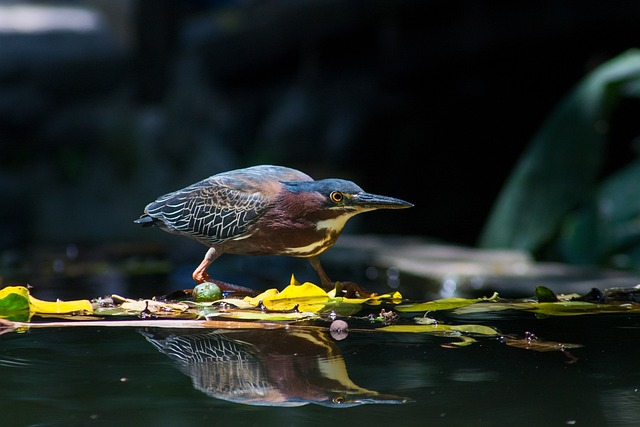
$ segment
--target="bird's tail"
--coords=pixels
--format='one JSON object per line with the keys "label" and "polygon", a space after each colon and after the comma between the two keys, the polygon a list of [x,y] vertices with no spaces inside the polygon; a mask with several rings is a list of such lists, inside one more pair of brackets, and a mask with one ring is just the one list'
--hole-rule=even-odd
{"label": "bird's tail", "polygon": [[134,220],[134,223],[139,224],[140,224],[144,227],[148,227],[156,225],[156,223],[158,220],[152,217],[145,214],[138,219]]}

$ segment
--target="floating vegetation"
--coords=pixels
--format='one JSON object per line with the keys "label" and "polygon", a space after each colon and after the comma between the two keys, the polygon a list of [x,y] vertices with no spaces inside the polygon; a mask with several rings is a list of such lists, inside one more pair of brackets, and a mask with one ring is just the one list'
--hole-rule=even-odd
{"label": "floating vegetation", "polygon": [[[199,285],[187,300],[161,298],[135,299],[114,295],[87,300],[63,301],[43,301],[33,297],[27,287],[11,286],[0,289],[0,317],[4,331],[31,327],[64,326],[138,326],[235,329],[258,328],[262,329],[297,328],[329,331],[335,339],[345,339],[348,332],[359,331],[387,333],[422,334],[451,338],[456,341],[441,345],[447,348],[459,348],[474,344],[478,338],[495,338],[509,346],[537,351],[564,351],[581,345],[543,341],[532,335],[520,339],[509,336],[490,326],[470,323],[455,324],[433,317],[438,313],[462,316],[480,313],[498,313],[510,310],[533,313],[536,317],[588,315],[604,313],[627,313],[640,311],[640,304],[636,301],[639,288],[607,290],[592,290],[584,295],[557,295],[549,288],[538,286],[533,297],[519,300],[506,300],[495,294],[487,298],[449,298],[430,301],[407,301],[397,292],[360,298],[337,297],[335,290],[327,292],[310,282],[300,283],[292,276],[289,285],[282,290],[270,289],[254,297],[234,298],[220,298],[218,286]],[[66,322],[46,322],[53,316]]]}

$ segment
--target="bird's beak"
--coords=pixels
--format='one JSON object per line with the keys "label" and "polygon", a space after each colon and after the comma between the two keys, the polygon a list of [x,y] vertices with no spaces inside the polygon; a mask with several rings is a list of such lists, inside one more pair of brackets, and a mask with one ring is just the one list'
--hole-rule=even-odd
{"label": "bird's beak", "polygon": [[400,199],[362,192],[355,195],[352,199],[352,204],[362,210],[387,209],[396,209],[409,208],[414,206],[413,204]]}

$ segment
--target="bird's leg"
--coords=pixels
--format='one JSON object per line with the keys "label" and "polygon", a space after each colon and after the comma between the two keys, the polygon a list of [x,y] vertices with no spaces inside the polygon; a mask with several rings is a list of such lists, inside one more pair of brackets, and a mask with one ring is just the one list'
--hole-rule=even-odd
{"label": "bird's leg", "polygon": [[215,284],[219,287],[221,291],[234,294],[235,295],[255,295],[256,291],[253,289],[217,280],[211,279],[206,270],[210,266],[212,262],[220,256],[223,252],[217,252],[213,247],[208,250],[199,266],[194,271],[192,275],[193,279],[198,283],[210,282]]}
{"label": "bird's leg", "polygon": [[192,274],[193,279],[198,283],[211,282],[211,279],[206,271],[212,262],[220,255],[216,252],[215,248],[211,247],[207,252],[204,258],[197,268],[196,268]]}
{"label": "bird's leg", "polygon": [[322,289],[329,290],[333,288],[334,284],[328,276],[321,265],[319,258],[316,256],[308,258],[309,262],[318,275],[321,281]]}
{"label": "bird's leg", "polygon": [[364,289],[354,282],[332,282],[322,267],[318,256],[308,257],[309,262],[320,278],[323,289],[327,291],[332,290],[336,285],[336,294],[342,294],[347,297],[369,297],[376,294],[372,293]]}

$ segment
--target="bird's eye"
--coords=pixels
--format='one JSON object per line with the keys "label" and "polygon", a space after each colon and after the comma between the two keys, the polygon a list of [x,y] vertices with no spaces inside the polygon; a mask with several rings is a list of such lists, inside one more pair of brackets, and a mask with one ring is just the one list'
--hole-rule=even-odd
{"label": "bird's eye", "polygon": [[344,403],[345,402],[345,398],[341,396],[336,396],[338,397],[333,398],[333,403],[340,404]]}
{"label": "bird's eye", "polygon": [[344,196],[343,195],[341,192],[337,191],[333,191],[330,195],[331,200],[334,202],[338,203],[342,201]]}

